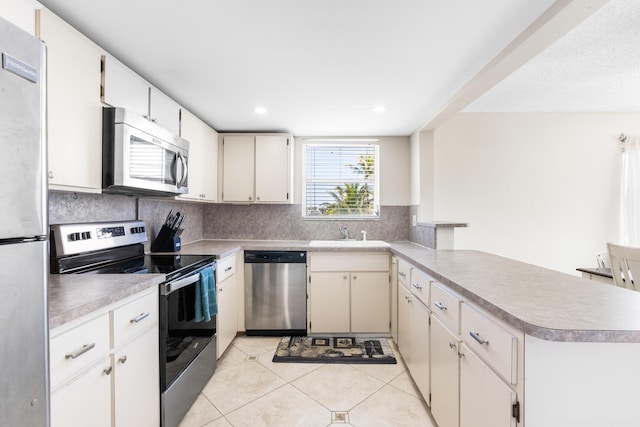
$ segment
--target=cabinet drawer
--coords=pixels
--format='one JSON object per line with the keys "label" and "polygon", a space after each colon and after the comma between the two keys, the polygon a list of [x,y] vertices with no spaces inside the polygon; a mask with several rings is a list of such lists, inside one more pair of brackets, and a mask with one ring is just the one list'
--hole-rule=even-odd
{"label": "cabinet drawer", "polygon": [[429,276],[422,272],[412,268],[410,278],[411,276],[411,293],[417,297],[421,302],[427,306],[429,306],[429,300],[430,284],[432,280]]}
{"label": "cabinet drawer", "polygon": [[216,279],[218,283],[220,283],[229,277],[235,274],[236,266],[235,262],[236,258],[234,254],[233,256],[229,256],[222,259],[218,261],[216,271]]}
{"label": "cabinet drawer", "polygon": [[157,292],[152,292],[128,303],[113,310],[113,345],[115,348],[141,332],[148,327],[158,323],[158,297]]}
{"label": "cabinet drawer", "polygon": [[338,255],[332,254],[313,253],[309,258],[310,271],[332,271],[337,272],[348,271],[352,272],[357,271],[390,271],[390,259],[388,253],[375,254],[351,253],[346,253]]}
{"label": "cabinet drawer", "polygon": [[53,389],[73,375],[86,368],[100,358],[108,354],[110,348],[109,341],[109,313],[104,314],[92,319],[74,328],[55,336],[56,332],[52,331],[52,337],[50,341],[50,365],[51,387]]}
{"label": "cabinet drawer", "polygon": [[518,338],[486,315],[471,307],[466,303],[462,304],[461,317],[461,325],[462,329],[461,334],[463,340],[477,355],[483,359],[497,371],[504,379],[513,384],[517,384],[517,362]]}
{"label": "cabinet drawer", "polygon": [[458,334],[460,333],[460,311],[461,299],[449,291],[442,285],[433,281],[431,284],[431,309],[435,316],[440,320],[451,330]]}
{"label": "cabinet drawer", "polygon": [[408,289],[409,289],[409,285],[411,270],[412,269],[411,265],[399,259],[398,264],[398,282],[400,283]]}

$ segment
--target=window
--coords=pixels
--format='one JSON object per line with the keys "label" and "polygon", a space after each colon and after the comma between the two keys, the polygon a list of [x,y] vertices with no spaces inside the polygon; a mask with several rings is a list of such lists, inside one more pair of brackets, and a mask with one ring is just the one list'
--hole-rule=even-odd
{"label": "window", "polygon": [[305,143],[303,153],[304,157],[303,162],[304,167],[303,174],[303,217],[308,218],[336,219],[355,218],[379,218],[379,146],[375,144],[337,143],[328,141],[323,143]]}

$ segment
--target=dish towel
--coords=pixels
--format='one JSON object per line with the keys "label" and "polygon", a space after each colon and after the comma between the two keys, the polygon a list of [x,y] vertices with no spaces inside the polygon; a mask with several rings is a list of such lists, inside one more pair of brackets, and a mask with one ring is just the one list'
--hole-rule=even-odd
{"label": "dish towel", "polygon": [[196,283],[195,308],[195,322],[205,321],[206,322],[210,321],[213,316],[217,315],[218,310],[215,283],[214,271],[212,267],[204,268],[200,273],[200,280]]}

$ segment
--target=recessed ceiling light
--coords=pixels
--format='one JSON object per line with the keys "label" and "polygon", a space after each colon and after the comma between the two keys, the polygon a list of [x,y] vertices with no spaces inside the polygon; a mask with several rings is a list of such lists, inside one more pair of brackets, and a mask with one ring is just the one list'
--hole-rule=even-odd
{"label": "recessed ceiling light", "polygon": [[380,105],[373,108],[372,111],[376,113],[382,113],[386,111],[386,108],[384,106]]}
{"label": "recessed ceiling light", "polygon": [[254,112],[257,114],[261,115],[266,114],[267,111],[266,108],[262,107],[256,107],[255,109],[254,107]]}

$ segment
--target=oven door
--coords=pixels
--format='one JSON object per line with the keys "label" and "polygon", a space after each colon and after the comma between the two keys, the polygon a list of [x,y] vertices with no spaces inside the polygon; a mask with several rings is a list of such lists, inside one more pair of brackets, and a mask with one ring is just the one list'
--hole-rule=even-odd
{"label": "oven door", "polygon": [[211,316],[211,321],[195,321],[195,312],[196,286],[200,278],[199,270],[185,277],[161,285],[160,310],[160,366],[161,388],[163,392],[188,368],[191,363],[215,336],[216,330],[216,316]]}

